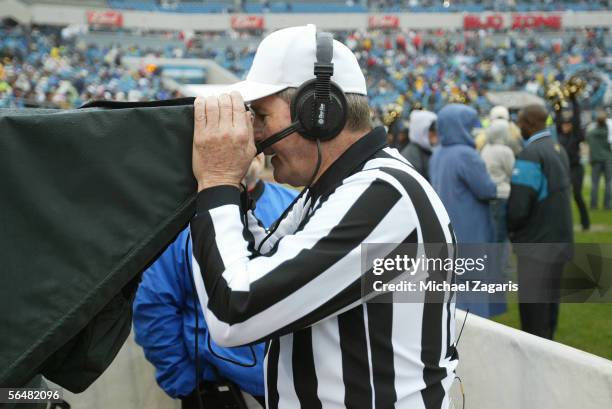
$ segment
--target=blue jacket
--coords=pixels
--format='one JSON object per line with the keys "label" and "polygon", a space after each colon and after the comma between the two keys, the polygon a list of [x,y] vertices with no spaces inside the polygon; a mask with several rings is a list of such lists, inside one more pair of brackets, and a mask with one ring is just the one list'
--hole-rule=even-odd
{"label": "blue jacket", "polygon": [[[179,234],[177,238],[144,273],[136,295],[133,307],[133,320],[136,342],[143,347],[146,358],[156,367],[156,380],[168,395],[175,398],[188,395],[195,389],[195,315],[194,302],[198,312],[200,366],[201,370],[200,380],[217,380],[217,374],[236,383],[241,389],[255,396],[263,396],[265,392],[263,374],[264,344],[253,345],[256,361],[256,366],[248,368],[222,360],[212,354],[209,348],[207,327],[200,305],[194,292],[190,275],[191,269],[191,242],[188,228]],[[264,183],[258,185],[260,195],[256,203],[255,215],[266,228],[275,221],[298,193],[275,184]],[[251,366],[254,360],[253,353],[249,347],[227,348],[218,347],[211,339],[210,343],[216,355]]]}
{"label": "blue jacket", "polygon": [[488,200],[496,198],[496,185],[489,177],[484,162],[476,150],[471,131],[480,124],[475,110],[467,106],[459,104],[451,104],[444,107],[438,114],[436,126],[441,146],[433,152],[429,168],[432,185],[446,207],[457,238],[459,243],[485,243],[493,241],[493,226],[489,211]]}

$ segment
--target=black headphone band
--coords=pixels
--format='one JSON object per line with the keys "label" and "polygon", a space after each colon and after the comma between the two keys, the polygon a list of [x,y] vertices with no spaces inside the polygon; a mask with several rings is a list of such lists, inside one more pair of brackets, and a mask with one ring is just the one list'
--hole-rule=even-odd
{"label": "black headphone band", "polygon": [[318,32],[316,36],[317,46],[316,51],[316,55],[317,63],[324,63],[331,64],[333,56],[333,34],[326,32]]}
{"label": "black headphone band", "polygon": [[[325,32],[319,32],[316,36],[316,58],[317,60],[314,65],[314,74],[316,79],[315,86],[315,97],[313,102],[315,106],[323,103],[325,108],[330,99],[331,77],[334,72],[334,66],[332,61],[333,57],[333,37],[331,33]],[[316,112],[315,108],[312,112]]]}
{"label": "black headphone band", "polygon": [[341,88],[330,80],[334,73],[333,55],[334,51],[334,45],[333,34],[326,32],[316,32],[316,60],[314,64],[314,78],[303,83],[298,89],[291,103],[291,109],[292,121],[299,123],[299,133],[308,139],[324,141],[332,139],[342,131],[346,122],[347,103],[346,98]]}

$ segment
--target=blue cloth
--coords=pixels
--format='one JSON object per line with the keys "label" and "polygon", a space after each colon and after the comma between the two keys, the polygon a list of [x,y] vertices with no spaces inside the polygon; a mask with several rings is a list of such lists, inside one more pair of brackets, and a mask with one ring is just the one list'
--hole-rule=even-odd
{"label": "blue cloth", "polygon": [[432,185],[446,207],[457,238],[459,243],[485,243],[492,242],[494,229],[490,217],[488,200],[494,199],[496,195],[496,185],[489,177],[484,163],[476,150],[472,134],[472,130],[479,125],[477,113],[473,108],[459,104],[451,104],[444,107],[438,114],[436,125],[441,146],[433,152],[430,162],[430,172]]}
{"label": "blue cloth", "polygon": [[[447,209],[458,243],[491,243],[494,238],[494,228],[488,202],[496,197],[496,186],[489,176],[484,162],[476,150],[472,134],[473,129],[481,126],[477,113],[473,108],[459,104],[449,104],[439,111],[436,125],[440,142],[439,148],[435,149],[430,160],[431,183]],[[505,300],[496,294],[476,293],[472,292],[468,295],[458,295],[457,308],[468,309],[473,313],[483,317],[489,317],[505,312]],[[487,269],[487,275],[479,278],[490,283],[499,282],[500,271],[493,269],[491,264]],[[458,283],[474,277],[458,276]]]}
{"label": "blue cloth", "polygon": [[[209,335],[201,308],[193,289],[191,275],[191,242],[189,238],[189,227],[179,234],[177,238],[144,273],[136,295],[133,307],[133,320],[136,342],[143,347],[146,358],[156,367],[156,380],[165,392],[173,398],[189,395],[196,388],[195,371],[195,316],[194,301],[199,321],[198,343],[201,380],[213,381],[217,379],[217,374],[236,383],[243,390],[255,396],[261,396],[265,394],[263,374],[264,344],[253,345],[253,351],[249,347],[223,348],[209,340],[215,354],[247,366],[254,364],[253,352],[256,357],[256,366],[248,368],[222,360],[210,352],[208,340]],[[266,228],[275,221],[296,196],[297,192],[274,184],[264,183],[264,189],[256,204],[255,215]]]}
{"label": "blue cloth", "polygon": [[525,160],[519,159],[515,161],[511,182],[512,184],[525,186],[530,188],[537,192],[539,201],[545,200],[548,196],[548,181],[542,170],[541,164]]}

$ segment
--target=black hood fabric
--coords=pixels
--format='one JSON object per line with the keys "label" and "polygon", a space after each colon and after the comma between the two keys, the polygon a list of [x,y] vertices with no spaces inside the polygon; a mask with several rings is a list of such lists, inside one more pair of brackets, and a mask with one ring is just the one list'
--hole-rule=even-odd
{"label": "black hood fabric", "polygon": [[[186,225],[193,215],[196,186],[192,171],[193,99],[173,103],[155,102],[140,104],[110,104],[105,107],[72,110],[0,110],[0,250],[3,255],[0,270],[0,387],[18,387],[38,373],[44,374],[49,361],[53,361],[52,373],[61,365],[73,365],[73,375],[79,377],[79,366],[68,362],[75,345],[86,351],[91,350],[96,342],[108,342],[111,346],[95,351],[99,368],[63,387],[84,390],[112,360],[129,332],[131,308],[116,309],[114,302],[123,290],[126,300],[131,301],[126,289]],[[115,324],[109,320],[121,321],[121,330],[114,330]],[[86,330],[86,338],[76,339],[93,323],[97,326]],[[114,334],[124,339],[104,340]]]}

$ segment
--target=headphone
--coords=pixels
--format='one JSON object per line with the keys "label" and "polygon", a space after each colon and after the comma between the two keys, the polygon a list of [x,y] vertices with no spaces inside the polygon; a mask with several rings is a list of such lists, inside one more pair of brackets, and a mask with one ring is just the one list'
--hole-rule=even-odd
{"label": "headphone", "polygon": [[257,145],[257,154],[261,153],[265,149],[296,131],[307,139],[315,141],[328,141],[339,135],[346,123],[347,117],[347,102],[345,94],[339,86],[331,80],[334,70],[333,61],[333,34],[326,32],[319,32],[316,36],[316,61],[314,65],[314,72],[315,78],[304,82],[297,90],[290,104],[291,125]]}
{"label": "headphone", "polygon": [[325,141],[333,139],[341,132],[345,125],[347,117],[347,101],[344,93],[339,86],[330,79],[334,72],[333,59],[333,37],[331,33],[321,32],[316,34],[316,61],[314,65],[314,72],[315,78],[307,81],[299,87],[291,103],[291,116],[292,122],[299,122],[299,131],[306,139]]}

